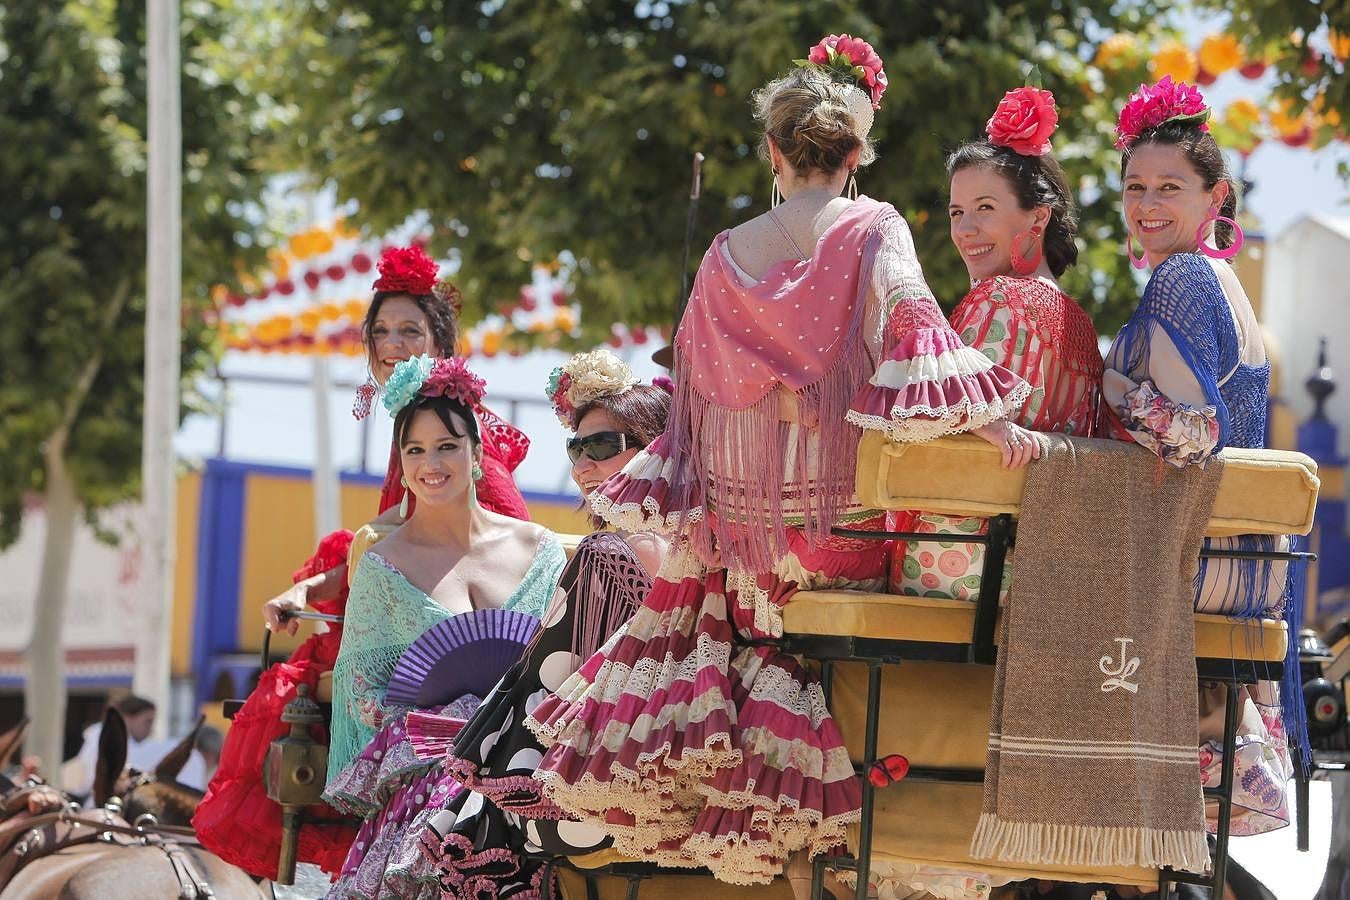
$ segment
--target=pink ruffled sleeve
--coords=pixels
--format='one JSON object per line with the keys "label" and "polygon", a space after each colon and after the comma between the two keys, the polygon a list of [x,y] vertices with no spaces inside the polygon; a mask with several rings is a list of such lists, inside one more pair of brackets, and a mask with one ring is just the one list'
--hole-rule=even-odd
{"label": "pink ruffled sleeve", "polygon": [[925,281],[906,222],[898,218],[883,226],[882,241],[872,268],[872,293],[876,299],[885,298],[884,356],[872,377],[856,394],[846,419],[865,429],[881,431],[897,442],[925,442],[947,434],[964,432],[1012,415],[1028,397],[1032,387],[1024,380],[963,343],[943,315]]}
{"label": "pink ruffled sleeve", "polygon": [[624,468],[604,482],[594,491],[589,500],[592,511],[609,524],[621,530],[635,532],[651,532],[668,535],[679,533],[691,523],[703,518],[702,498],[693,480],[682,476],[682,461],[670,452],[670,431],[657,437],[652,444],[637,453]]}

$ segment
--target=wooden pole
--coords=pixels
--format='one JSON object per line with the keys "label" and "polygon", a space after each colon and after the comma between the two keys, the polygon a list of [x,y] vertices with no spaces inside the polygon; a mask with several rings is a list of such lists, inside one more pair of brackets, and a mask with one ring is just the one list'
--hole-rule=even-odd
{"label": "wooden pole", "polygon": [[179,421],[181,290],[181,118],[179,13],[177,0],[147,0],[148,128],[147,259],[143,445],[143,541],[144,606],[132,688],[158,705],[157,734],[164,734],[169,711],[170,654],[174,580],[176,508],[176,461],[173,444]]}

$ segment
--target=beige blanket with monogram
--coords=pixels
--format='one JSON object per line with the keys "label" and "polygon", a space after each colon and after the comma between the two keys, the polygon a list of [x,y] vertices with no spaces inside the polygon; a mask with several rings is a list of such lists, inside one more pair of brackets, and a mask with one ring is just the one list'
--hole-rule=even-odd
{"label": "beige blanket with monogram", "polygon": [[976,858],[1034,864],[1170,867],[1202,873],[1209,863],[1198,761],[1195,648],[1193,607],[1199,548],[1220,480],[1222,461],[1212,458],[1205,469],[1168,467],[1134,443],[1043,436],[1046,453],[1030,467],[1017,535],[1017,564],[1001,624],[982,813],[970,850]]}

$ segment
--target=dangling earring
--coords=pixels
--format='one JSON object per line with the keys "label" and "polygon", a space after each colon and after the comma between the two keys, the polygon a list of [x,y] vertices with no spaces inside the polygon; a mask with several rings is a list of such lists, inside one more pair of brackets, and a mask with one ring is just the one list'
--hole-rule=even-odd
{"label": "dangling earring", "polygon": [[[1034,273],[1039,266],[1043,257],[1043,249],[1042,242],[1043,228],[1039,225],[1033,225],[1029,230],[1018,232],[1012,240],[1011,253],[1011,267],[1016,274],[1024,276]],[[1023,245],[1030,244],[1029,248]]]}
{"label": "dangling earring", "polygon": [[479,481],[483,476],[483,470],[478,462],[473,462],[470,473],[472,481]]}
{"label": "dangling earring", "polygon": [[858,187],[856,177],[856,169],[850,171],[848,181],[846,187],[846,194],[850,200],[856,200],[858,196]]}
{"label": "dangling earring", "polygon": [[[1245,241],[1245,235],[1238,223],[1230,218],[1219,215],[1218,205],[1211,205],[1209,212],[1209,217],[1197,229],[1196,238],[1199,251],[1206,256],[1213,259],[1224,260],[1230,259],[1240,251]],[[1221,249],[1216,246],[1212,247],[1205,241],[1205,234],[1208,226],[1213,225],[1216,231],[1218,222],[1228,223],[1234,231],[1233,243],[1227,248]],[[1217,242],[1217,233],[1214,238]]]}
{"label": "dangling earring", "polygon": [[1127,235],[1125,244],[1129,260],[1132,267],[1138,270],[1142,270],[1148,266],[1148,260],[1147,253],[1141,242],[1141,254],[1137,259],[1133,254],[1133,244],[1134,238],[1133,233],[1127,228]]}
{"label": "dangling earring", "polygon": [[406,478],[400,477],[400,485],[404,488],[404,492],[399,504],[398,511],[401,520],[405,520],[409,517],[410,495],[411,493],[406,482]]}
{"label": "dangling earring", "polygon": [[356,389],[352,410],[354,418],[358,420],[363,419],[370,414],[377,391],[377,386],[372,375],[368,375],[368,380]]}
{"label": "dangling earring", "polygon": [[781,204],[783,200],[778,180],[779,171],[777,167],[772,168],[773,178],[771,193],[771,208],[775,208]]}

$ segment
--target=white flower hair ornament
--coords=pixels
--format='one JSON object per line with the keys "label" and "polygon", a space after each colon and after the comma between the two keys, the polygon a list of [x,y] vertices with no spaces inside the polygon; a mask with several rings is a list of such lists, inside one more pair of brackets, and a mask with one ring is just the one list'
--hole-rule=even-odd
{"label": "white flower hair ornament", "polygon": [[573,417],[577,409],[599,398],[621,394],[638,384],[639,380],[625,362],[608,350],[602,349],[575,355],[564,365],[553,370],[548,381],[546,393],[553,405],[560,422],[569,429],[574,428]]}

